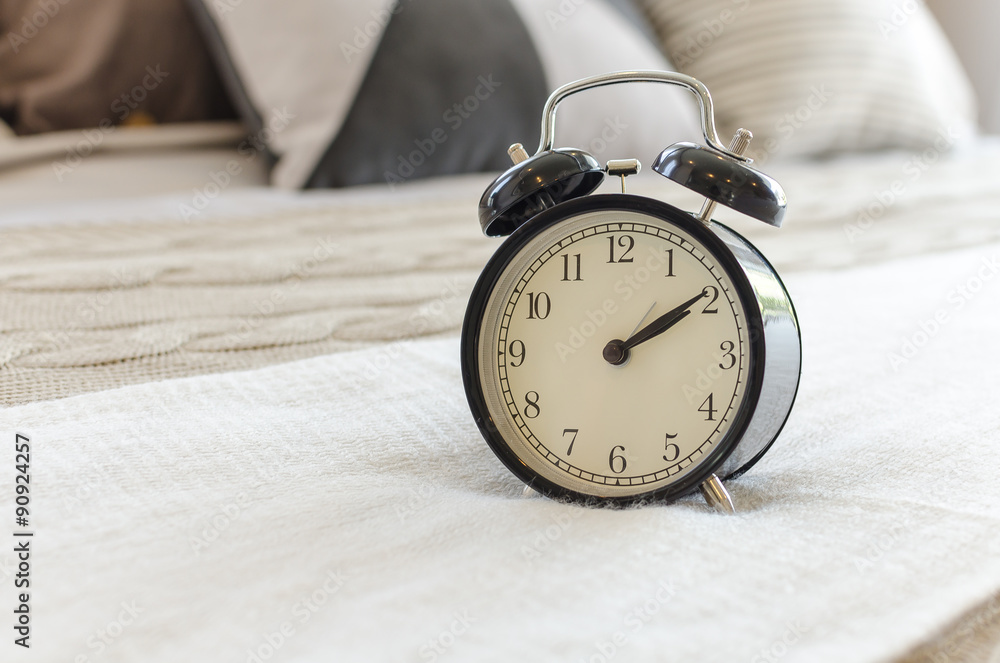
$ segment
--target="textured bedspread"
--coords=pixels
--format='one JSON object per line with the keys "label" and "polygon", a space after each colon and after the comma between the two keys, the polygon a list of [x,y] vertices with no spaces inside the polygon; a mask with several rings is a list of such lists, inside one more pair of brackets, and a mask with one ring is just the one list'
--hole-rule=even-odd
{"label": "textured bedspread", "polygon": [[[780,270],[800,312],[804,345],[803,387],[786,429],[766,459],[730,487],[742,511],[733,519],[714,515],[698,501],[623,511],[587,510],[520,496],[520,487],[483,443],[465,406],[458,366],[457,334],[469,289],[498,241],[481,237],[474,214],[485,178],[462,178],[403,187],[299,196],[233,191],[191,220],[183,217],[183,198],[79,207],[72,227],[14,227],[0,234],[0,417],[0,435],[30,435],[34,449],[37,537],[34,660],[176,661],[450,660],[994,661],[1000,610],[1000,376],[993,347],[1000,334],[999,148],[989,147],[915,170],[911,155],[883,155],[802,167],[770,168],[790,193],[786,227],[779,232],[722,214],[756,243]],[[650,177],[634,189],[692,208],[694,199]],[[7,597],[14,554],[0,554]],[[0,509],[12,514],[12,493],[4,489]]]}
{"label": "textured bedspread", "polygon": [[456,330],[475,276],[497,243],[479,234],[468,199],[371,197],[358,203],[323,200],[283,204],[271,200],[256,202],[251,194],[239,216],[186,221],[169,219],[7,232],[0,247],[3,292],[1,322],[5,337],[3,360],[9,376],[3,387],[3,400],[8,403],[63,396],[121,385],[203,373],[245,369],[289,360]]}
{"label": "textured bedspread", "polygon": [[[69,228],[53,213],[53,227],[12,228],[0,235],[0,358],[5,376],[0,389],[0,403],[13,404],[153,380],[255,367],[369,345],[457,331],[471,285],[499,242],[480,234],[474,208],[489,178],[465,177],[389,189],[377,188],[294,197],[257,190],[237,191],[199,211],[192,207],[192,196],[77,206]],[[769,169],[786,187],[791,201],[784,230],[776,231],[720,208],[719,217],[756,242],[781,273],[835,269],[1000,240],[1000,165],[1000,145],[936,163],[915,175],[912,155],[900,154],[851,159],[825,165]],[[661,198],[687,209],[697,209],[697,198],[652,174],[635,179],[633,191]],[[0,215],[0,227],[17,221]]]}

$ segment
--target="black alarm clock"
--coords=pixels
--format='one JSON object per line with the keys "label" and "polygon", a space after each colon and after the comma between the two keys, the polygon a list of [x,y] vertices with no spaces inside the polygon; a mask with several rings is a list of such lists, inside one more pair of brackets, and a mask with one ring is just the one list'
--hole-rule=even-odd
{"label": "black alarm clock", "polygon": [[[676,499],[699,489],[711,505],[724,512],[735,510],[723,481],[740,475],[760,459],[778,436],[791,410],[800,380],[801,344],[798,322],[789,294],[772,266],[743,236],[710,218],[717,203],[777,227],[785,214],[786,198],[778,182],[751,167],[744,153],[752,134],[741,129],[727,149],[717,139],[711,95],[695,78],[672,72],[637,71],[611,73],[574,82],[554,91],[543,110],[541,145],[532,157],[518,143],[509,150],[515,165],[495,180],[480,198],[479,217],[485,235],[508,236],[486,265],[473,290],[464,321],[461,345],[462,374],[471,412],[487,443],[506,467],[531,488],[549,497],[607,504]],[[659,82],[687,87],[699,99],[705,144],[679,143],[662,150],[652,165],[656,172],[706,197],[700,213],[689,213],[658,200],[625,193],[625,177],[640,170],[634,158],[601,164],[592,155],[575,148],[553,148],[556,108],[566,96],[597,86],[634,82]],[[622,194],[592,194],[608,174],[622,178]]]}

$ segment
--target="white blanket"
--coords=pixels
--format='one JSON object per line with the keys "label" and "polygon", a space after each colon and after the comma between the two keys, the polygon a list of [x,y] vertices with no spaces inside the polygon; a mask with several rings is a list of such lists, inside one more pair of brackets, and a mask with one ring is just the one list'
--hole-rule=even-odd
{"label": "white blanket", "polygon": [[[719,517],[699,500],[623,511],[579,508],[520,495],[520,485],[495,459],[475,429],[463,399],[456,338],[406,343],[284,364],[260,370],[167,381],[11,408],[1,414],[9,456],[15,430],[32,438],[35,503],[34,660],[178,661],[603,660],[652,661],[877,661],[897,657],[1000,588],[1000,413],[995,403],[1000,384],[991,349],[998,336],[999,244],[930,257],[910,258],[844,272],[794,275],[787,280],[803,324],[804,370],[798,402],[779,442],[748,475],[730,484],[740,515]],[[7,489],[2,513],[13,512]]]}
{"label": "white blanket", "polygon": [[[228,189],[192,222],[179,213],[193,195],[188,185],[134,201],[97,201],[65,207],[29,201],[1,211],[0,270],[0,397],[17,405],[0,411],[1,468],[0,593],[0,660],[89,663],[120,661],[452,661],[473,660],[658,661],[993,661],[1000,604],[1000,380],[995,349],[1000,333],[1000,195],[995,184],[1000,145],[950,158],[888,154],[803,166],[769,166],[791,197],[786,228],[776,231],[720,212],[764,251],[784,277],[801,316],[804,358],[800,395],[782,435],[761,463],[729,486],[741,512],[719,517],[697,499],[627,510],[586,509],[521,495],[521,485],[488,450],[468,412],[459,373],[457,325],[471,279],[498,242],[476,236],[474,206],[485,178],[458,178],[404,187],[302,195]],[[31,652],[14,645],[14,434],[31,440]],[[329,232],[343,237],[343,253],[302,277],[297,308],[270,313],[246,340],[230,332],[283,272]],[[91,316],[72,312],[107,291],[107,273],[124,265],[145,276]],[[433,305],[449,282],[459,289],[435,327],[419,332],[406,324],[414,310]],[[690,209],[696,203],[671,184],[638,176],[634,189]],[[0,193],[21,188],[21,173],[0,177]],[[320,320],[303,332],[299,308]],[[72,212],[73,230],[34,227],[61,223]],[[204,169],[187,180],[206,183]]]}

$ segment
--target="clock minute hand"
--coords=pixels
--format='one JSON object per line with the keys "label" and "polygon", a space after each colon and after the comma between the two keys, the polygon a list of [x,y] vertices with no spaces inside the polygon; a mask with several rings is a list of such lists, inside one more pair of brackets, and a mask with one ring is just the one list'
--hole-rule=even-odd
{"label": "clock minute hand", "polygon": [[616,339],[609,342],[603,351],[603,356],[611,364],[622,364],[627,360],[630,349],[663,333],[676,324],[690,313],[690,307],[708,294],[707,288],[697,295],[662,315],[624,341]]}

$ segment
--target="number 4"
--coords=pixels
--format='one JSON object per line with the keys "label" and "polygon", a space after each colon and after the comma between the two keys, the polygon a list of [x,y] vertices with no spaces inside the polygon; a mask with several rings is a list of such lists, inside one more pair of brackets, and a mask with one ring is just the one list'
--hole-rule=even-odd
{"label": "number 4", "polygon": [[710,394],[709,396],[698,409],[699,412],[703,412],[707,414],[706,421],[715,421],[714,416],[717,411],[713,405],[713,398],[714,394]]}

